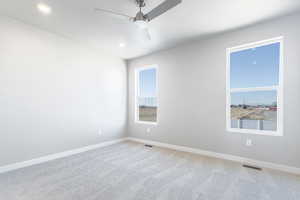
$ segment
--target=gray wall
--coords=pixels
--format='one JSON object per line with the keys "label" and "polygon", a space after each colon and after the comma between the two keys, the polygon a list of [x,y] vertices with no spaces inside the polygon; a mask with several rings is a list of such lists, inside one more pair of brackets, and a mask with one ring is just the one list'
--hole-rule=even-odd
{"label": "gray wall", "polygon": [[[127,76],[126,66],[123,60],[86,48],[79,44],[58,36],[1,16],[0,21],[0,151],[0,166],[85,146],[126,136]],[[98,134],[101,127],[102,135]]]}
{"label": "gray wall", "polygon": [[[300,125],[299,121],[300,111],[300,31],[299,25],[300,15],[294,15],[271,21],[202,40],[196,41],[189,44],[128,61],[129,87],[128,93],[129,101],[129,122],[128,129],[130,136],[146,139],[197,148],[222,153],[235,155],[265,161],[293,166],[300,167],[299,147],[300,143]],[[284,35],[284,71],[284,137],[279,137],[252,135],[226,132],[226,120],[225,115],[226,107],[226,48],[251,42],[267,39]],[[159,124],[152,127],[151,133],[146,133],[147,125],[134,123],[134,69],[150,64],[159,64]],[[246,138],[253,139],[253,147],[245,147]]]}

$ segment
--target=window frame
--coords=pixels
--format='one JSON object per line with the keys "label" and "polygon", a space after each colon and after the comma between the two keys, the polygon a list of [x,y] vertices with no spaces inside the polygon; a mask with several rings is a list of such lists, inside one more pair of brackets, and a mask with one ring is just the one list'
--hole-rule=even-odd
{"label": "window frame", "polygon": [[[259,135],[276,136],[283,136],[283,83],[284,67],[283,69],[284,61],[284,40],[283,36],[274,38],[260,41],[246,44],[234,47],[228,48],[226,50],[226,57],[227,61],[226,66],[226,128],[227,132],[234,133],[242,133]],[[237,88],[231,89],[230,83],[231,79],[231,62],[230,58],[232,53],[253,48],[269,45],[276,43],[280,43],[280,53],[279,60],[280,58],[279,67],[279,81],[278,85],[273,86],[261,87],[241,88]],[[249,129],[231,128],[231,92],[240,92],[263,91],[273,91],[277,91],[277,131],[270,131],[254,129]]]}
{"label": "window frame", "polygon": [[[158,125],[159,114],[159,108],[158,89],[158,65],[154,64],[155,65],[147,65],[143,67],[136,68],[135,71],[135,110],[134,109],[135,115],[135,123],[140,124],[150,125],[154,125],[154,126]],[[141,121],[139,118],[139,107],[138,103],[139,93],[140,86],[139,88],[139,82],[140,72],[147,70],[149,70],[150,69],[155,69],[156,83],[155,88],[156,86],[156,102],[157,106],[156,115],[156,120],[155,122],[145,121]]]}

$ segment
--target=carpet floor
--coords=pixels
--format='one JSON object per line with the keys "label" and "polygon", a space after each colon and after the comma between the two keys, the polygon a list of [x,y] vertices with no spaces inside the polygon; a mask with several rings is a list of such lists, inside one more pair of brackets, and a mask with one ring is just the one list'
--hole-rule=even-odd
{"label": "carpet floor", "polygon": [[118,144],[38,165],[3,174],[0,175],[0,200],[7,200],[300,200],[300,176],[265,169],[261,171],[244,168],[238,163],[160,148],[156,147],[152,148],[145,147],[141,144],[132,142],[124,142]]}

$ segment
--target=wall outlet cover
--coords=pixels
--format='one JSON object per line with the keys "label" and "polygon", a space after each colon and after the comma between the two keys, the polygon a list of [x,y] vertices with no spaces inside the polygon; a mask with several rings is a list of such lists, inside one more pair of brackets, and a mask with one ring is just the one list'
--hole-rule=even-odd
{"label": "wall outlet cover", "polygon": [[252,146],[252,140],[251,139],[247,139],[246,142],[246,146]]}
{"label": "wall outlet cover", "polygon": [[146,131],[148,133],[152,132],[151,131],[151,128],[147,128]]}

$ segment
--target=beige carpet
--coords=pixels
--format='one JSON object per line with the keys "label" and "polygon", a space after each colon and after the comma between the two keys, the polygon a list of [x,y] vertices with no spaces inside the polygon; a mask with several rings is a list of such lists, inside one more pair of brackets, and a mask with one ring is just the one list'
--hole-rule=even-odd
{"label": "beige carpet", "polygon": [[243,168],[240,164],[201,156],[158,148],[146,148],[141,144],[129,142],[122,143],[70,157],[0,175],[0,200],[134,200],[248,200],[300,200],[300,177],[290,174],[268,170],[259,171]]}

